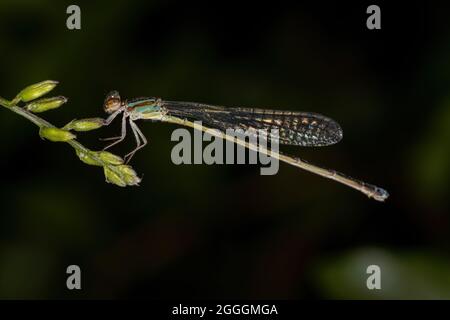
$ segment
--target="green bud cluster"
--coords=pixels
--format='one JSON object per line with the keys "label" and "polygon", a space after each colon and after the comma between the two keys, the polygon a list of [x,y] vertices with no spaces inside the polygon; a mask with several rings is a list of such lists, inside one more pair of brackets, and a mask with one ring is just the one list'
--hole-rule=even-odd
{"label": "green bud cluster", "polygon": [[106,180],[106,182],[114,184],[123,187],[127,186],[138,185],[141,180],[131,166],[123,164],[124,160],[120,157],[109,152],[105,151],[76,150],[76,152],[81,161],[87,164],[97,166],[101,166],[104,168],[104,172]]}
{"label": "green bud cluster", "polygon": [[[68,101],[66,97],[62,96],[58,96],[47,98],[40,98],[55,88],[58,83],[57,81],[47,80],[28,86],[20,92],[14,99],[9,101],[0,97],[0,105],[10,109],[28,119],[39,126],[39,134],[41,138],[55,142],[65,142],[70,144],[75,150],[77,155],[81,161],[89,165],[98,166],[103,167],[105,176],[107,182],[123,187],[128,186],[138,185],[141,180],[131,166],[124,164],[124,160],[121,157],[106,151],[93,151],[86,148],[75,140],[77,136],[70,131],[88,131],[97,129],[104,126],[104,119],[100,118],[89,118],[73,120],[61,128],[55,127],[43,119],[33,114],[39,113],[58,108]],[[21,102],[26,104],[22,107],[17,106]]]}

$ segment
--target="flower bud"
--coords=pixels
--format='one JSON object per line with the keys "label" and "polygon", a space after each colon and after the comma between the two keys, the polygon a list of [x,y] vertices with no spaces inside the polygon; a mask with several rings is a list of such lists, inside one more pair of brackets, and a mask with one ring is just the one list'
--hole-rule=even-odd
{"label": "flower bud", "polygon": [[141,181],[141,180],[137,175],[133,168],[131,166],[125,165],[119,165],[118,167],[119,171],[123,176],[123,178],[127,184],[128,185],[138,185]]}
{"label": "flower bud", "polygon": [[121,187],[125,187],[127,184],[125,180],[120,175],[115,172],[108,166],[104,166],[104,173],[106,178],[106,182],[110,183],[115,184]]}
{"label": "flower bud", "polygon": [[85,118],[87,119],[73,120],[66,125],[65,124],[64,129],[68,130],[83,131],[88,131],[100,128],[104,125],[104,119],[100,118]]}
{"label": "flower bud", "polygon": [[54,142],[63,142],[71,140],[76,138],[76,136],[70,132],[66,130],[61,129],[52,127],[42,127],[39,132],[39,134],[43,139],[47,139]]}
{"label": "flower bud", "polygon": [[29,86],[22,90],[17,96],[21,101],[26,102],[36,99],[46,94],[55,88],[58,83],[58,81],[47,80],[47,81],[40,82]]}
{"label": "flower bud", "polygon": [[66,98],[62,96],[56,96],[58,97],[47,98],[36,100],[26,105],[25,108],[27,110],[34,113],[38,113],[57,108],[67,102],[67,98]]}
{"label": "flower bud", "polygon": [[118,156],[106,151],[100,151],[98,154],[99,158],[103,161],[109,164],[114,165],[119,165],[123,164],[124,161],[123,160],[120,156]]}
{"label": "flower bud", "polygon": [[78,150],[77,148],[76,153],[77,155],[81,161],[89,165],[99,166],[103,166],[103,164],[96,159],[93,155],[96,152]]}

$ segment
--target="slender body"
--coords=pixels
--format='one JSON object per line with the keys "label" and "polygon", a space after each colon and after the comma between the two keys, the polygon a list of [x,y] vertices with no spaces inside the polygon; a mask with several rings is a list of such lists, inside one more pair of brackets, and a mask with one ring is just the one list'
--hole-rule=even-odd
{"label": "slender body", "polygon": [[389,195],[384,189],[347,176],[339,172],[314,165],[299,158],[272,151],[260,145],[256,145],[226,134],[226,129],[259,130],[277,130],[280,144],[317,147],[335,144],[342,139],[342,129],[335,121],[327,117],[314,113],[270,110],[251,108],[228,108],[198,103],[166,101],[156,98],[141,98],[122,101],[118,92],[113,90],[105,99],[104,110],[110,115],[105,121],[105,125],[109,125],[118,115],[122,113],[122,132],[120,136],[106,139],[104,140],[116,140],[105,148],[109,148],[123,140],[126,136],[127,124],[127,118],[137,143],[136,148],[125,156],[127,163],[135,153],[147,144],[147,140],[134,121],[143,119],[177,124],[199,129],[193,121],[202,121],[201,129],[213,135],[233,142],[255,151],[260,152],[305,170],[336,181],[362,192],[369,197],[379,201],[384,201]]}

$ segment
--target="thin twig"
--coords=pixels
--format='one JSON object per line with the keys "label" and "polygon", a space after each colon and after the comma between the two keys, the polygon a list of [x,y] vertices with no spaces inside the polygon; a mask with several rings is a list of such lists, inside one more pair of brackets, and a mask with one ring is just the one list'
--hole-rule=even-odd
{"label": "thin twig", "polygon": [[[81,155],[88,156],[89,164],[94,164],[98,166],[102,166],[104,168],[107,181],[120,186],[133,185],[137,185],[140,181],[131,167],[122,164],[120,157],[104,152],[103,153],[90,150],[75,139],[69,139],[71,140],[64,141],[74,148],[77,154],[81,159]],[[58,128],[40,117],[17,105],[21,100],[17,97],[10,101],[1,97],[0,98],[0,105],[13,112],[27,119],[40,128]],[[88,163],[88,162],[82,159],[84,162]]]}

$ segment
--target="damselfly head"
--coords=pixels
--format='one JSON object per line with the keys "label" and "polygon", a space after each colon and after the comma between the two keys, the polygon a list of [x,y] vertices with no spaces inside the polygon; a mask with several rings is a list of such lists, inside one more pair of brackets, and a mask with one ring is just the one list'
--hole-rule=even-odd
{"label": "damselfly head", "polygon": [[121,106],[122,105],[120,96],[118,91],[111,91],[106,97],[104,103],[104,110],[105,112],[110,114],[118,110]]}

